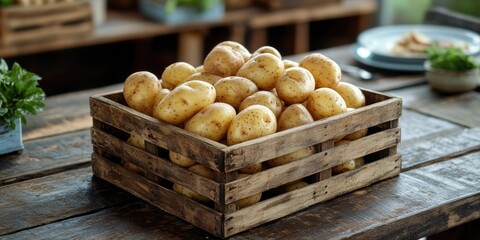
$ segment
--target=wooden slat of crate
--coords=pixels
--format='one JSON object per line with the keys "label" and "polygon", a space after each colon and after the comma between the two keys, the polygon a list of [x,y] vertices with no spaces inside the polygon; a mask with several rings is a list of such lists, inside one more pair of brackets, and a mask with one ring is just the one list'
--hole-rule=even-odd
{"label": "wooden slat of crate", "polygon": [[0,27],[0,35],[1,43],[6,46],[32,43],[60,38],[83,35],[92,31],[93,27],[91,6],[89,1],[84,1],[78,0],[78,1],[49,4],[38,6],[12,6],[0,8],[0,19],[2,23]]}
{"label": "wooden slat of crate", "polygon": [[401,159],[399,155],[392,155],[376,161],[359,168],[321,181],[307,186],[303,188],[271,198],[235,212],[226,214],[225,219],[225,236],[229,236],[262,224],[285,216],[315,204],[329,200],[341,195],[372,184],[381,180],[396,176],[400,173],[401,163]]}

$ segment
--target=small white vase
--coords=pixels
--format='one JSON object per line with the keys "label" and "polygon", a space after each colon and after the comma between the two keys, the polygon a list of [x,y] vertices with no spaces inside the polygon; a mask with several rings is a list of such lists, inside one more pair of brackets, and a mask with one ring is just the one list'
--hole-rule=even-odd
{"label": "small white vase", "polygon": [[427,81],[433,89],[446,93],[457,93],[469,91],[476,89],[480,83],[480,72],[478,68],[462,72],[446,70],[442,69],[436,69],[432,68],[429,61],[426,61],[424,65],[426,71],[425,76]]}
{"label": "small white vase", "polygon": [[15,120],[16,128],[12,130],[12,129],[5,125],[0,126],[0,155],[1,155],[14,152],[20,152],[24,147],[22,139],[22,128],[20,119],[16,119],[18,120]]}

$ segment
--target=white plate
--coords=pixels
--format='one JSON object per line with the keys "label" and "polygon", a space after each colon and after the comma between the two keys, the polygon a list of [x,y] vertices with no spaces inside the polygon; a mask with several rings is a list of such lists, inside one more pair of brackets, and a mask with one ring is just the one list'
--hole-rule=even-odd
{"label": "white plate", "polygon": [[434,25],[390,25],[373,28],[365,31],[360,34],[357,40],[357,43],[372,52],[372,54],[393,58],[392,60],[402,61],[402,59],[425,59],[425,57],[417,56],[405,56],[395,55],[390,52],[392,48],[398,40],[414,30],[434,41],[448,41],[455,45],[467,45],[467,54],[474,55],[480,52],[480,36],[474,32],[459,28]]}
{"label": "white plate", "polygon": [[356,60],[366,65],[373,67],[382,69],[399,71],[412,72],[422,72],[425,70],[423,65],[424,61],[402,61],[398,62],[389,60],[382,56],[377,55],[373,54],[370,50],[364,47],[359,45],[355,45],[352,50],[353,50],[353,55]]}

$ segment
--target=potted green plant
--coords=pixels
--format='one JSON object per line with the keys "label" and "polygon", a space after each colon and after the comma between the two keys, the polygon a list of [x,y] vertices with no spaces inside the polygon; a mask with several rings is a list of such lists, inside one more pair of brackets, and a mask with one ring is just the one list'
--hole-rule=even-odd
{"label": "potted green plant", "polygon": [[26,70],[16,63],[10,69],[4,60],[0,58],[0,154],[4,154],[19,151],[23,149],[22,132],[21,123],[25,124],[26,120],[25,116],[29,114],[35,114],[44,107],[43,101],[45,97],[44,91],[38,86],[38,82],[41,78],[37,75]]}
{"label": "potted green plant", "polygon": [[169,24],[178,24],[194,22],[207,22],[217,20],[223,17],[225,9],[224,4],[224,0],[139,0],[139,7],[142,14],[152,19]]}
{"label": "potted green plant", "polygon": [[432,46],[427,49],[427,60],[424,65],[426,70],[426,79],[433,89],[447,93],[456,93],[468,91],[475,89],[479,85],[480,79],[480,75],[478,65],[474,58],[466,54],[462,49],[454,47],[442,48]]}

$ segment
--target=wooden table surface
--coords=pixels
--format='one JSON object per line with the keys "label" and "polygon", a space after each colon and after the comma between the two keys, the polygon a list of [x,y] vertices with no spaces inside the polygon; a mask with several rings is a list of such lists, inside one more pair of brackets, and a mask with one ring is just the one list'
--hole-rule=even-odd
{"label": "wooden table surface", "polygon": [[[480,91],[476,91],[455,95],[442,95],[432,91],[424,82],[422,74],[412,74],[385,72],[375,70],[375,79],[370,82],[364,82],[345,76],[344,80],[370,89],[384,91],[403,98],[403,112],[400,122],[402,138],[398,151],[402,156],[402,173],[398,176],[350,193],[233,236],[232,239],[416,239],[452,228],[480,218]],[[213,239],[208,233],[158,209],[116,187],[93,176],[90,163],[92,150],[90,134],[91,120],[89,113],[88,96],[121,88],[121,84],[108,87],[56,96],[46,99],[46,108],[39,115],[28,118],[28,125],[24,126],[25,149],[22,154],[0,156],[0,239]],[[350,53],[350,45],[320,51],[340,63],[354,63]],[[292,56],[292,60],[302,56]]]}

